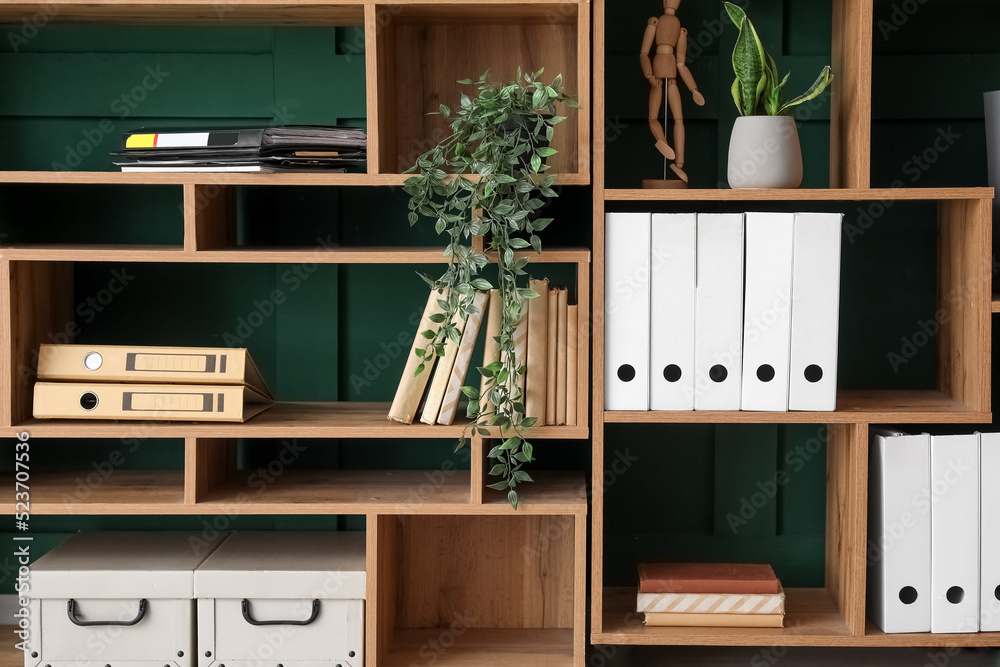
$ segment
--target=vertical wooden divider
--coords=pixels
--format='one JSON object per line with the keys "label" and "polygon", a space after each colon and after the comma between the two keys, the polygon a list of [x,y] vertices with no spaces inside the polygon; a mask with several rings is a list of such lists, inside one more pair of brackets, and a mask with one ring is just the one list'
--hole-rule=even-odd
{"label": "vertical wooden divider", "polygon": [[5,398],[0,403],[0,423],[5,426],[17,425],[31,418],[33,414],[32,401],[38,350],[41,343],[71,343],[78,330],[74,313],[73,262],[12,261],[4,259],[0,282],[3,298],[10,301],[0,314],[0,347],[3,357],[0,361],[0,390]]}
{"label": "vertical wooden divider", "polygon": [[940,390],[971,408],[984,413],[990,411],[991,397],[991,374],[992,248],[992,201],[987,199],[974,200],[951,200],[939,202],[939,315],[936,319],[940,328],[939,364],[938,375]]}
{"label": "vertical wooden divider", "polygon": [[591,294],[590,286],[591,272],[591,262],[582,262],[577,265],[577,302],[578,306],[577,339],[577,358],[575,362],[577,366],[577,404],[575,408],[577,412],[576,424],[583,425],[588,424],[589,401],[585,399],[590,395],[590,340],[591,306],[590,302]]}
{"label": "vertical wooden divider", "polygon": [[865,593],[867,526],[867,479],[868,425],[855,423],[828,426],[827,455],[826,588],[842,615],[851,635],[859,636],[864,634],[865,620]]}
{"label": "vertical wooden divider", "polygon": [[580,105],[577,111],[578,119],[578,150],[575,168],[578,173],[588,177],[592,172],[590,156],[591,144],[591,129],[590,78],[585,74],[590,70],[592,57],[589,37],[591,28],[590,11],[589,3],[577,3],[577,71],[579,75],[580,87],[578,91],[568,91],[576,94]]}
{"label": "vertical wooden divider", "polygon": [[184,249],[189,252],[220,249],[235,246],[235,187],[230,185],[185,183],[183,187],[184,229]]}
{"label": "vertical wooden divider", "polygon": [[584,667],[586,657],[587,635],[586,600],[587,564],[587,514],[580,514],[575,516],[574,541],[574,618],[573,623],[574,667]]}
{"label": "vertical wooden divider", "polygon": [[592,447],[591,524],[592,528],[591,571],[591,634],[603,633],[603,541],[604,537],[603,522],[604,416],[604,282],[605,162],[605,0],[593,0],[592,64],[593,72],[593,165],[592,172],[594,200],[593,209],[593,245],[592,265],[593,286],[592,315],[587,323],[593,327],[592,382],[592,414],[591,425]]}
{"label": "vertical wooden divider", "polygon": [[200,502],[215,489],[224,484],[235,469],[235,440],[220,438],[197,438],[187,437],[185,441],[185,470],[184,503],[188,505]]}
{"label": "vertical wooden divider", "polygon": [[873,0],[833,0],[832,70],[836,78],[831,88],[832,96],[830,130],[831,149],[830,188],[869,188],[871,180],[871,107],[874,15]]}
{"label": "vertical wooden divider", "polygon": [[367,115],[367,174],[376,174],[380,173],[379,91],[378,61],[379,35],[378,6],[372,3],[366,3],[364,9],[365,59],[366,81]]}
{"label": "vertical wooden divider", "polygon": [[398,554],[399,530],[397,517],[369,514],[367,527],[368,533],[367,607],[366,620],[367,653],[366,664],[386,665],[386,658],[395,634],[396,602],[398,581]]}
{"label": "vertical wooden divider", "polygon": [[474,505],[479,505],[483,503],[484,495],[484,489],[486,482],[486,472],[485,468],[486,462],[484,444],[484,436],[473,436],[470,439],[470,482],[471,486],[470,497],[470,503]]}

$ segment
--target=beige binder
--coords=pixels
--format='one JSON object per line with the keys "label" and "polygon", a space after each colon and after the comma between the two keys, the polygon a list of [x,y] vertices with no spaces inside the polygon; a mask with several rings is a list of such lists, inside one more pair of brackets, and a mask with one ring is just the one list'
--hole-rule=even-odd
{"label": "beige binder", "polygon": [[243,422],[271,406],[270,398],[245,385],[178,385],[164,384],[40,382],[35,384],[33,409],[34,418],[147,420]]}
{"label": "beige binder", "polygon": [[126,382],[228,385],[247,384],[257,393],[271,399],[271,394],[247,350],[243,348],[219,348],[97,345],[64,345],[42,344],[39,351],[38,379],[42,381]]}

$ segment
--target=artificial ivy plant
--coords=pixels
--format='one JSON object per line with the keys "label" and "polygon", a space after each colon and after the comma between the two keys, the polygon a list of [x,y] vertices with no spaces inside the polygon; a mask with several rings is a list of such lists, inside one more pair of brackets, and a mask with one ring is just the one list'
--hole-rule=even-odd
{"label": "artificial ivy plant", "polygon": [[784,89],[790,74],[780,77],[775,60],[765,49],[752,23],[742,8],[730,2],[724,2],[725,8],[735,26],[740,30],[732,58],[733,66],[736,77],[732,86],[732,96],[739,112],[743,116],[762,115],[775,116],[787,114],[792,108],[817,97],[829,86],[833,79],[831,68],[826,66],[812,85],[802,94],[788,101],[784,100]]}
{"label": "artificial ivy plant", "polygon": [[[468,386],[461,388],[469,400],[467,414],[471,421],[455,448],[463,447],[469,433],[490,436],[489,426],[499,427],[503,441],[488,453],[494,464],[489,475],[501,478],[489,487],[508,492],[509,504],[517,508],[517,484],[533,481],[521,467],[535,458],[525,431],[537,421],[525,415],[524,398],[517,379],[525,373],[525,360],[515,356],[513,337],[527,300],[539,296],[525,285],[528,256],[515,257],[515,251],[529,249],[541,253],[540,232],[553,221],[537,215],[546,198],[557,197],[545,159],[557,153],[550,144],[556,126],[566,119],[557,114],[557,106],[578,107],[576,100],[564,93],[561,74],[547,84],[540,80],[543,70],[531,74],[518,71],[516,80],[502,85],[490,84],[487,71],[476,82],[466,79],[458,83],[479,88],[475,98],[462,93],[460,107],[454,112],[443,104],[437,112],[450,120],[451,135],[421,156],[408,171],[420,174],[406,180],[404,190],[410,195],[408,220],[412,227],[422,216],[434,221],[436,233],[448,236],[445,254],[450,260],[445,273],[436,279],[420,275],[441,297],[442,313],[431,318],[437,327],[420,332],[427,344],[414,352],[423,360],[445,355],[445,341],[460,342],[458,324],[475,311],[474,292],[495,287],[479,273],[488,263],[486,251],[496,256],[498,275],[496,288],[503,305],[499,338],[499,359],[479,369],[486,380],[484,389]],[[484,252],[477,252],[471,242],[476,235],[484,237]],[[425,371],[425,363],[419,364],[417,374]]]}

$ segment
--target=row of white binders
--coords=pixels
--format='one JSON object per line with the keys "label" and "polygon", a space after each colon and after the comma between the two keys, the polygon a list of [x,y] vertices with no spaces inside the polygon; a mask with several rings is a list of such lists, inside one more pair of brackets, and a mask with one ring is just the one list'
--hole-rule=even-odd
{"label": "row of white binders", "polygon": [[953,435],[909,435],[898,431],[872,429],[870,458],[868,551],[868,616],[887,633],[922,632],[945,633],[1000,631],[1000,483],[1000,433]]}
{"label": "row of white binders", "polygon": [[842,213],[653,214],[649,213],[609,213],[606,220],[605,319],[606,342],[605,403],[606,410],[674,410],[833,411],[836,403]]}

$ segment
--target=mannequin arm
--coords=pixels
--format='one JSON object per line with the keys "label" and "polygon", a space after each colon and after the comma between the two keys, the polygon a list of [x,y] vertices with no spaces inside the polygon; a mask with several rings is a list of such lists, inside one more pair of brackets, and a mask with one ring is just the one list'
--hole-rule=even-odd
{"label": "mannequin arm", "polygon": [[705,105],[705,99],[699,91],[693,75],[686,64],[687,40],[688,31],[685,29],[681,29],[677,47],[676,49],[678,72],[685,84],[692,93],[695,101],[699,105]]}
{"label": "mannequin arm", "polygon": [[645,31],[640,53],[640,63],[644,76],[648,79],[652,79],[653,75],[652,69],[652,65],[649,54],[654,42],[657,28],[658,19],[654,18],[650,18]]}

